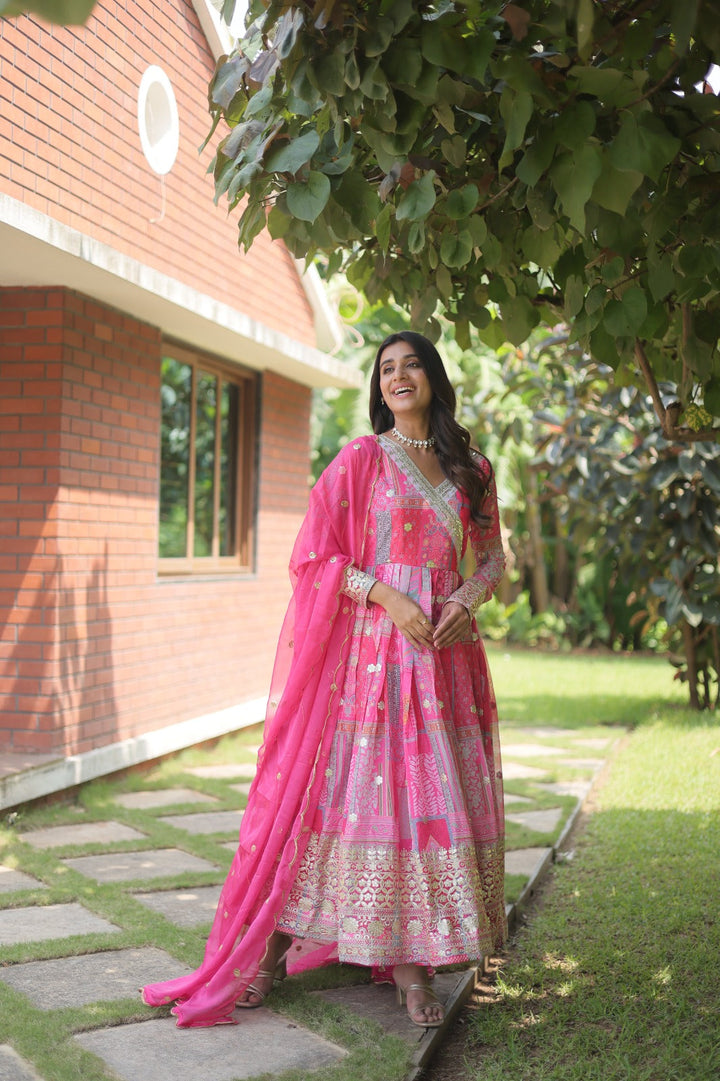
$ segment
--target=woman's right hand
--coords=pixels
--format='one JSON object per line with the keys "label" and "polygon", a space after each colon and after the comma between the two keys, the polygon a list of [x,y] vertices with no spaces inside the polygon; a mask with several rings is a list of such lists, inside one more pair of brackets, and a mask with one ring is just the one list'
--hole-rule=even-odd
{"label": "woman's right hand", "polygon": [[368,595],[368,600],[380,605],[406,640],[415,648],[432,647],[434,628],[430,620],[417,603],[405,594],[382,582],[375,582]]}

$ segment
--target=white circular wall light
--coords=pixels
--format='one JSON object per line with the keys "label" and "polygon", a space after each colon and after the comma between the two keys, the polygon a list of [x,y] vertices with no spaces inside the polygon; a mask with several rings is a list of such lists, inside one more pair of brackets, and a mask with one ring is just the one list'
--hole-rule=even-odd
{"label": "white circular wall light", "polygon": [[157,65],[150,65],[143,74],[138,93],[138,126],[143,153],[153,171],[160,175],[166,175],[173,167],[177,154],[179,142],[179,121],[176,100],[170,81],[165,72]]}

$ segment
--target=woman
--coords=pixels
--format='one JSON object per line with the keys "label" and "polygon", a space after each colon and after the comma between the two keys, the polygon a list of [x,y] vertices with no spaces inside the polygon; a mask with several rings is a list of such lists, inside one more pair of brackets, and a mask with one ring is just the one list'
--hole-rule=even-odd
{"label": "woman", "polygon": [[[221,895],[203,963],[195,974],[144,988],[144,1000],[154,1006],[174,1001],[180,1027],[233,1022],[232,1009],[261,1006],[294,939],[324,944],[304,964],[335,957],[391,975],[414,1023],[430,1028],[442,1024],[443,1010],[428,982],[429,967],[475,960],[503,943],[505,926],[503,894],[503,808],[496,708],[484,651],[473,620],[476,609],[491,596],[505,568],[490,462],[469,447],[469,434],[454,421],[455,395],[434,345],[419,334],[401,331],[381,344],[371,378],[370,415],[375,434],[349,443],[318,480],[290,562],[293,595],[278,647],[264,738],[235,857]],[[458,566],[469,544],[475,559],[476,572],[463,583]]]}

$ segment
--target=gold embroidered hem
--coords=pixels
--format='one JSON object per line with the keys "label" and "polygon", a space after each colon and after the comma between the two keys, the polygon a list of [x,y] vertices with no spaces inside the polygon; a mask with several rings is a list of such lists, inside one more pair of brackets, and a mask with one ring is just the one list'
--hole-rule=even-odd
{"label": "gold embroidered hem", "polygon": [[449,849],[439,847],[415,853],[392,845],[349,844],[333,836],[313,834],[296,880],[277,927],[296,937],[337,943],[339,960],[362,965],[388,966],[408,962],[442,965],[476,960],[502,944],[505,933],[503,894],[503,843],[475,846],[468,842]]}

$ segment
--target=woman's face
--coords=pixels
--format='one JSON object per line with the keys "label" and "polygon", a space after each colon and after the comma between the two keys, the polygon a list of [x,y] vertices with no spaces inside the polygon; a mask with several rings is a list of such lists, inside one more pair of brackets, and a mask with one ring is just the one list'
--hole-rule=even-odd
{"label": "woman's face", "polygon": [[428,414],[433,395],[427,375],[418,357],[410,343],[400,340],[386,347],[382,352],[379,363],[380,390],[383,400],[397,419],[404,416],[424,418]]}

